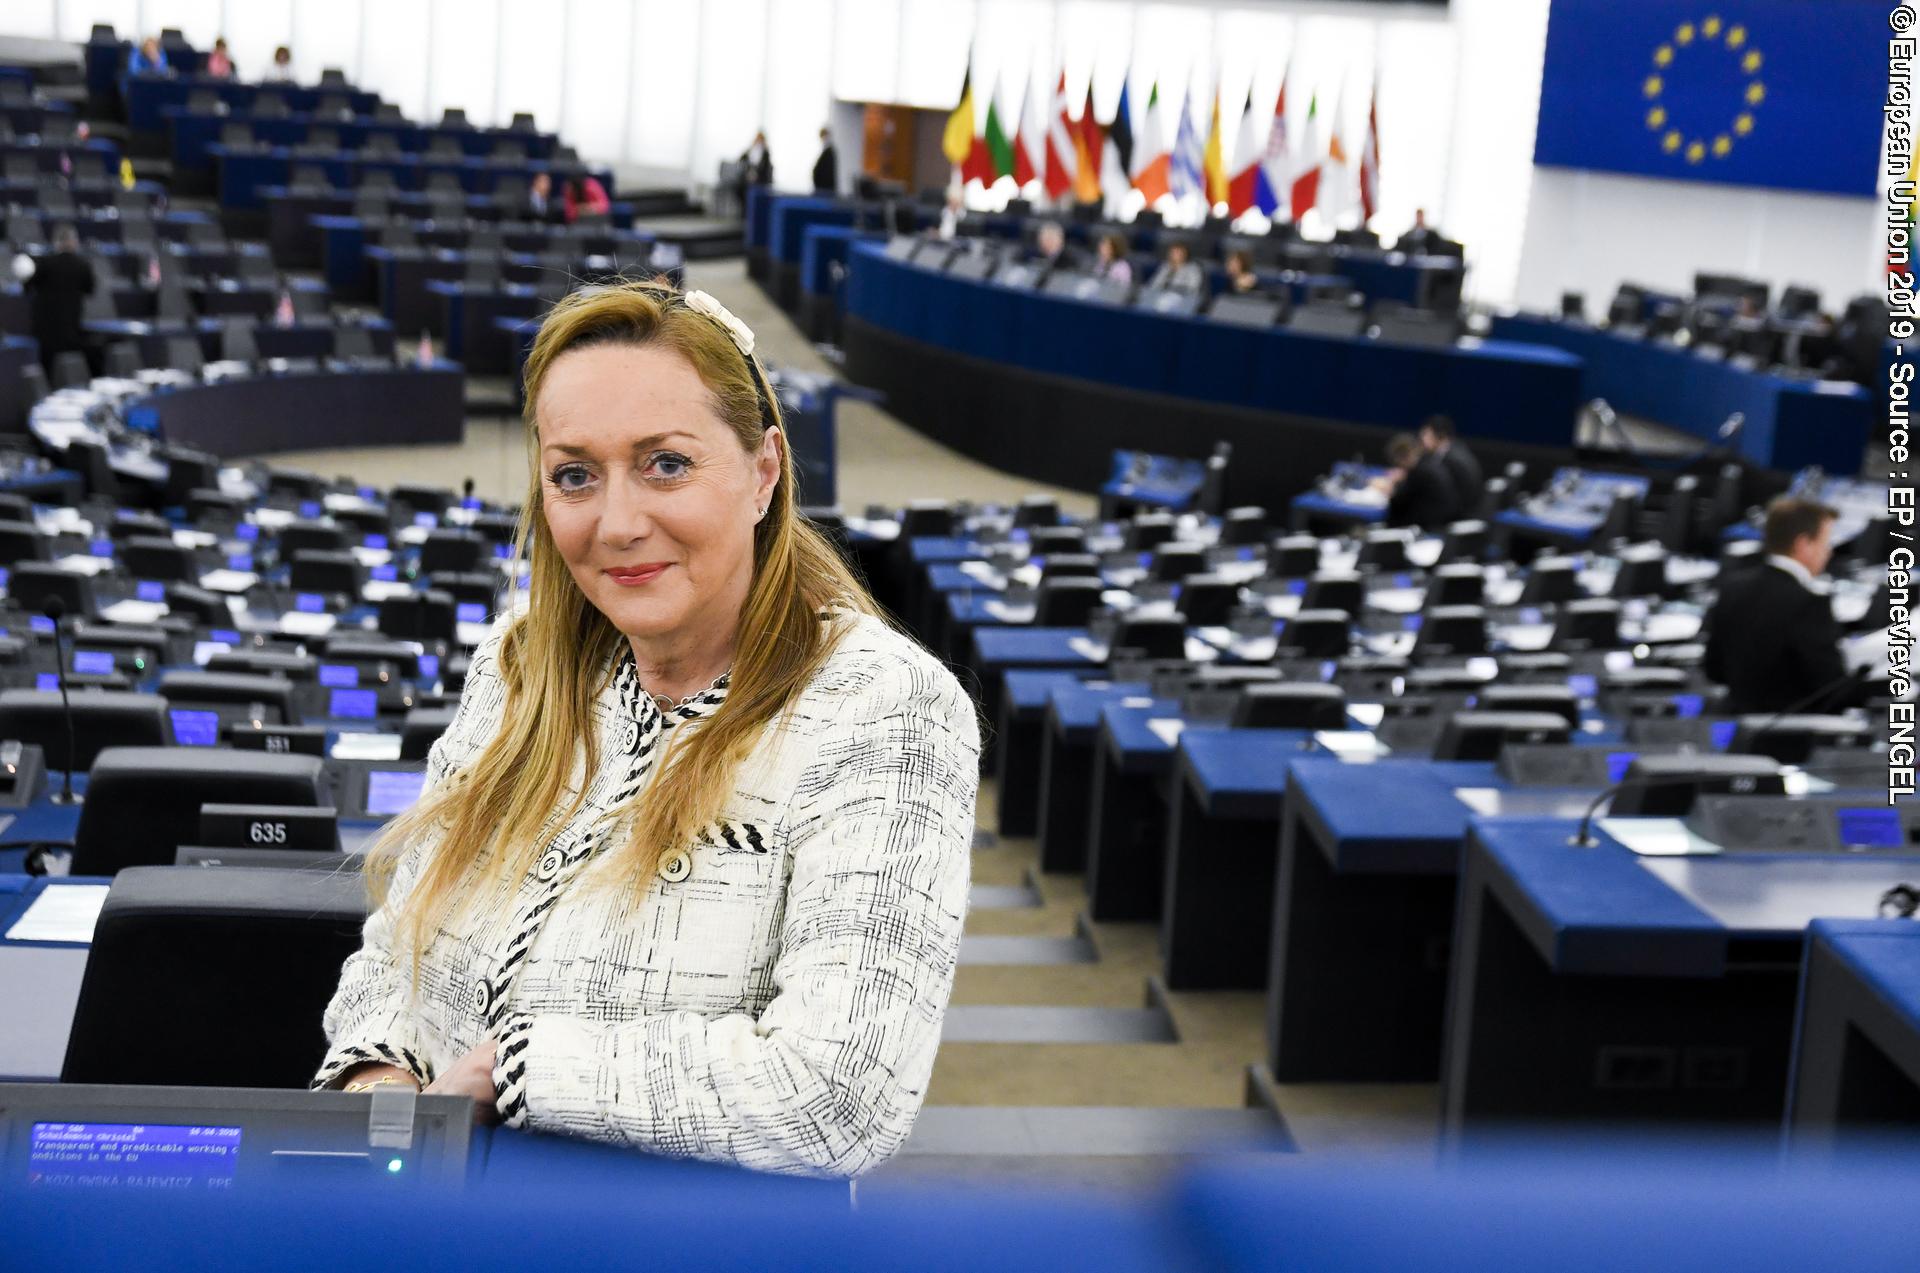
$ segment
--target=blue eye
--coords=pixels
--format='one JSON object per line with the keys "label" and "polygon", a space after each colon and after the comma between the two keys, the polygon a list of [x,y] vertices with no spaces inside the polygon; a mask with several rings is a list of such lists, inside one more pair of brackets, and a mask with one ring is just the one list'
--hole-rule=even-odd
{"label": "blue eye", "polygon": [[586,466],[578,464],[565,464],[554,469],[548,477],[552,486],[561,493],[575,493],[584,489],[591,482],[591,474]]}
{"label": "blue eye", "polygon": [[687,457],[677,453],[663,452],[655,454],[649,461],[649,469],[660,478],[668,480],[677,480],[686,476],[691,471],[692,461]]}

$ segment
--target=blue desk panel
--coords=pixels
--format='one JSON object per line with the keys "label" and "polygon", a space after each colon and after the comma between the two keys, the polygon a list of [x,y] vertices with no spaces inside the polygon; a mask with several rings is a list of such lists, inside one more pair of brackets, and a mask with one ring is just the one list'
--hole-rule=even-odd
{"label": "blue desk panel", "polygon": [[1827,384],[1741,368],[1695,355],[1690,349],[1617,335],[1605,330],[1532,315],[1496,317],[1491,331],[1495,337],[1557,347],[1579,356],[1584,365],[1582,398],[1603,397],[1619,411],[1655,421],[1709,442],[1734,411],[1747,417],[1736,448],[1754,463],[1785,472],[1816,465],[1836,474],[1858,473],[1872,420],[1872,398],[1858,385]]}
{"label": "blue desk panel", "polygon": [[1449,413],[1463,436],[1551,446],[1568,446],[1581,397],[1581,361],[1565,351],[1506,341],[1487,341],[1474,348],[1422,348],[1374,341],[1327,338],[1283,330],[1238,328],[1197,318],[1126,309],[959,279],[886,256],[879,245],[855,244],[849,254],[848,313],[877,327],[952,352],[1028,371],[1227,405],[1390,427],[1410,427],[1435,410]]}

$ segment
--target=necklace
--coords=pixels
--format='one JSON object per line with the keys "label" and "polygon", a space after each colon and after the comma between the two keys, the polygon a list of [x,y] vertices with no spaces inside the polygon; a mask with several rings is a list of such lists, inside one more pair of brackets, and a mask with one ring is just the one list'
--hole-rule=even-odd
{"label": "necklace", "polygon": [[708,685],[676,700],[669,696],[648,691],[644,691],[664,715],[672,713],[725,684],[730,676],[730,668]]}

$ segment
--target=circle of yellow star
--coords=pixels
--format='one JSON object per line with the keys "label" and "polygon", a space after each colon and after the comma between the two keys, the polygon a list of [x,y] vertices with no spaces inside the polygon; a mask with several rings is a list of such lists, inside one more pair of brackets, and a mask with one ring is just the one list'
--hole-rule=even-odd
{"label": "circle of yellow star", "polygon": [[1727,30],[1726,43],[1729,48],[1739,48],[1746,42],[1747,32],[1744,26],[1736,24]]}
{"label": "circle of yellow star", "polygon": [[1694,37],[1695,29],[1691,23],[1683,23],[1675,30],[1674,41],[1681,46],[1685,46],[1691,43]]}
{"label": "circle of yellow star", "polygon": [[1647,113],[1646,121],[1649,129],[1658,129],[1664,126],[1667,120],[1667,112],[1665,108],[1660,106],[1656,106]]}
{"label": "circle of yellow star", "polygon": [[1735,132],[1742,136],[1750,134],[1754,126],[1754,117],[1749,113],[1744,112],[1736,117],[1733,127]]}
{"label": "circle of yellow star", "polygon": [[1669,153],[1677,152],[1681,146],[1683,138],[1680,132],[1676,130],[1669,130],[1662,139],[1662,148]]}
{"label": "circle of yellow star", "polygon": [[1653,60],[1656,66],[1665,67],[1673,61],[1674,53],[1670,45],[1663,44],[1654,51]]}
{"label": "circle of yellow star", "polygon": [[1741,62],[1742,70],[1750,74],[1760,70],[1763,60],[1762,54],[1757,50],[1751,50],[1744,55]]}
{"label": "circle of yellow star", "polygon": [[1715,138],[1711,149],[1715,157],[1724,158],[1729,154],[1732,148],[1732,140],[1727,134],[1721,134]]}
{"label": "circle of yellow star", "polygon": [[1662,77],[1654,74],[1646,78],[1643,87],[1644,94],[1649,98],[1658,97],[1663,90],[1664,85]]}
{"label": "circle of yellow star", "polygon": [[1687,145],[1686,158],[1689,163],[1696,164],[1702,161],[1706,153],[1706,148],[1703,142],[1696,140]]}
{"label": "circle of yellow star", "polygon": [[1722,24],[1719,16],[1708,16],[1701,24],[1701,33],[1709,39],[1717,37],[1721,29]]}
{"label": "circle of yellow star", "polygon": [[1749,85],[1745,94],[1746,101],[1752,105],[1762,104],[1767,93],[1763,84],[1756,81]]}

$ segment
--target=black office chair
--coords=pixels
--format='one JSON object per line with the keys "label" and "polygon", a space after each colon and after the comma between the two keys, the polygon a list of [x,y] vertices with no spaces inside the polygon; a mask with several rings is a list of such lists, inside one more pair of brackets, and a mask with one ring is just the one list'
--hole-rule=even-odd
{"label": "black office chair", "polygon": [[[104,749],[115,747],[164,747],[174,742],[165,698],[152,694],[86,688],[70,690],[73,727],[73,760],[75,772],[87,772]],[[50,769],[63,769],[68,762],[67,715],[59,691],[16,689],[0,692],[0,737],[42,747]]]}
{"label": "black office chair", "polygon": [[1149,578],[1158,582],[1176,582],[1191,575],[1204,573],[1207,568],[1205,549],[1192,545],[1170,544],[1160,548],[1153,555],[1149,570]]}
{"label": "black office chair", "polygon": [[437,529],[429,532],[420,550],[420,568],[423,573],[443,571],[470,571],[480,569],[488,555],[488,545],[481,537],[466,529]]}
{"label": "black office chair", "polygon": [[[345,961],[359,948],[366,911],[366,887],[357,872],[179,867],[168,865],[133,866],[116,877],[94,929],[62,1071],[63,1083],[282,1088],[304,1088],[327,1044],[320,1025]],[[255,758],[316,761],[312,758],[229,751],[210,758],[230,764]],[[198,805],[190,813],[197,828]]]}
{"label": "black office chair", "polygon": [[37,526],[28,521],[10,521],[0,521],[0,566],[10,567],[20,562],[46,562],[51,559],[52,539],[40,532]]}
{"label": "black office chair", "polygon": [[949,502],[934,500],[914,500],[902,510],[901,540],[919,537],[941,537],[951,535],[956,523],[956,511]]}
{"label": "black office chair", "polygon": [[1085,531],[1082,527],[1042,525],[1029,530],[1028,548],[1031,554],[1037,556],[1049,556],[1062,553],[1077,554],[1085,552]]}
{"label": "black office chair", "polygon": [[7,584],[8,597],[23,609],[33,612],[41,611],[49,598],[58,598],[69,616],[90,616],[98,612],[91,580],[86,576],[68,572],[48,562],[34,561],[20,561],[11,568]]}
{"label": "black office chair", "polygon": [[1619,644],[1620,602],[1606,598],[1588,598],[1565,603],[1557,616],[1551,643],[1555,649],[1611,649]]}
{"label": "black office chair", "polygon": [[1578,562],[1570,558],[1544,556],[1535,559],[1529,568],[1519,604],[1533,606],[1571,601],[1581,596],[1578,574]]}
{"label": "black office chair", "polygon": [[162,674],[157,691],[174,709],[225,711],[224,715],[257,720],[264,724],[296,724],[293,684],[283,676],[207,671],[172,670]]}
{"label": "black office chair", "polygon": [[254,333],[254,323],[250,320],[236,320],[224,324],[221,333],[220,355],[222,360],[251,364],[260,361],[260,353]]}
{"label": "black office chair", "polygon": [[1481,566],[1467,562],[1455,562],[1436,567],[1429,576],[1425,602],[1428,607],[1447,606],[1479,606],[1485,601],[1485,572]]}
{"label": "black office chair", "polygon": [[453,642],[457,637],[457,607],[453,596],[445,591],[430,589],[384,600],[379,604],[377,623],[379,632],[396,639]]}
{"label": "black office chair", "polygon": [[1489,649],[1486,610],[1481,605],[1431,606],[1423,613],[1414,648],[1416,656],[1441,654],[1454,655],[1483,655]]}
{"label": "black office chair", "polygon": [[1056,575],[1042,579],[1036,593],[1034,623],[1039,626],[1072,627],[1085,626],[1090,616],[1100,608],[1103,585],[1098,575]]}
{"label": "black office chair", "polygon": [[1014,525],[1021,527],[1054,527],[1059,524],[1060,516],[1058,501],[1051,496],[1027,496],[1022,499],[1014,510]]}
{"label": "black office chair", "polygon": [[1443,727],[1432,753],[1434,760],[1497,760],[1507,743],[1567,743],[1570,738],[1570,727],[1562,716],[1545,712],[1469,710],[1452,713]]}
{"label": "black office chair", "polygon": [[1232,727],[1307,730],[1341,730],[1347,728],[1346,693],[1337,685],[1314,683],[1257,683],[1246,686],[1242,691],[1231,721]]}
{"label": "black office chair", "polygon": [[189,493],[185,501],[190,521],[194,526],[211,529],[230,527],[239,521],[244,512],[244,505],[235,497],[212,488],[197,488]]}
{"label": "black office chair", "polygon": [[1612,597],[1622,599],[1662,596],[1667,590],[1667,566],[1669,558],[1667,550],[1659,544],[1643,544],[1624,548],[1618,552],[1619,565],[1610,593]]}
{"label": "black office chair", "polygon": [[[103,373],[110,378],[133,379],[142,367],[142,360],[138,343],[131,341],[113,341],[106,346],[103,353]],[[89,296],[89,304],[93,303],[94,298]]]}
{"label": "black office chair", "polygon": [[1506,713],[1539,713],[1559,716],[1571,727],[1578,727],[1580,719],[1579,696],[1565,684],[1495,684],[1486,686],[1477,694],[1476,710],[1483,712]]}
{"label": "black office chair", "polygon": [[189,582],[176,582],[166,585],[165,598],[171,615],[186,617],[203,626],[223,626],[232,620],[232,614],[225,597]]}
{"label": "black office chair", "polygon": [[289,575],[290,586],[297,592],[339,594],[357,600],[365,583],[365,569],[351,552],[300,550],[292,554]]}
{"label": "black office chair", "polygon": [[1371,567],[1385,571],[1398,571],[1407,569],[1410,565],[1407,550],[1410,537],[1406,531],[1394,529],[1369,530],[1362,538],[1356,565],[1363,567]]}
{"label": "black office chair", "polygon": [[203,803],[237,803],[317,807],[324,803],[323,763],[318,757],[221,749],[174,747],[112,747],[101,752],[92,765],[87,795],[76,834],[71,871],[77,875],[110,876],[129,866],[171,864],[180,845],[196,843]]}
{"label": "black office chair", "polygon": [[120,563],[135,579],[191,583],[197,581],[199,574],[192,551],[177,544],[170,538],[159,538],[142,535],[130,538],[117,546],[117,555]]}
{"label": "black office chair", "polygon": [[1364,603],[1364,584],[1359,574],[1328,571],[1315,574],[1309,577],[1302,602],[1302,609],[1319,610],[1337,610],[1352,614],[1360,613]]}
{"label": "black office chair", "polygon": [[1149,551],[1172,541],[1176,532],[1176,523],[1173,515],[1162,513],[1142,513],[1123,526],[1124,547],[1129,551]]}
{"label": "black office chair", "polygon": [[401,760],[425,760],[432,746],[452,723],[456,708],[420,708],[416,707],[407,713],[402,726],[401,739]]}
{"label": "black office chair", "polygon": [[52,384],[56,389],[83,388],[91,383],[92,375],[85,354],[73,351],[65,351],[54,356],[52,368]]}
{"label": "black office chair", "polygon": [[301,552],[337,553],[347,550],[349,542],[346,530],[337,524],[308,519],[287,523],[278,532],[277,541],[282,557],[291,561],[292,556]]}
{"label": "black office chair", "polygon": [[1090,554],[1070,552],[1049,554],[1041,562],[1041,580],[1071,576],[1100,576],[1101,572],[1098,558]]}
{"label": "black office chair", "polygon": [[1289,579],[1301,579],[1313,575],[1318,568],[1320,557],[1320,541],[1312,535],[1287,535],[1270,542],[1267,560],[1269,575],[1276,578]]}
{"label": "black office chair", "polygon": [[1266,508],[1244,506],[1226,510],[1221,516],[1219,541],[1222,545],[1235,546],[1255,545],[1265,542],[1271,528]]}
{"label": "black office chair", "polygon": [[1131,650],[1148,659],[1177,659],[1185,657],[1186,625],[1181,618],[1147,618],[1128,616],[1120,619],[1116,626],[1111,642],[1112,651]]}
{"label": "black office chair", "polygon": [[1346,654],[1350,645],[1351,612],[1339,609],[1316,609],[1304,608],[1284,622],[1278,640],[1278,649],[1309,658],[1338,658]]}
{"label": "black office chair", "polygon": [[1217,574],[1198,573],[1187,576],[1180,584],[1178,603],[1188,622],[1196,626],[1224,626],[1230,621],[1240,600],[1241,585]]}

